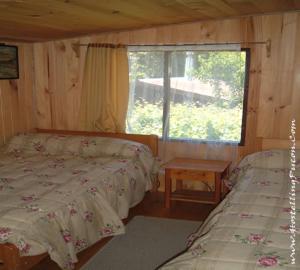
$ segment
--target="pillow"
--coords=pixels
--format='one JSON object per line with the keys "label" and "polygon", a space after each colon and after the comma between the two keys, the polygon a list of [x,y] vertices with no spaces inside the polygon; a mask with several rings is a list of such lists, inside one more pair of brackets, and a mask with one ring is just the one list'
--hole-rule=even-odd
{"label": "pillow", "polygon": [[116,138],[87,136],[67,135],[35,133],[36,134],[23,134],[15,136],[10,140],[6,149],[6,152],[21,152],[25,154],[36,154],[57,155],[61,155],[65,154],[70,155],[88,157],[99,157],[104,156],[126,158],[137,158],[143,161],[145,161],[153,157],[152,153],[149,147],[140,143]]}
{"label": "pillow", "polygon": [[[271,150],[270,150],[254,153],[247,156],[242,160],[238,167],[241,167],[247,164],[253,167],[259,168],[276,169],[283,169],[290,168],[291,164],[291,154],[290,150],[285,150],[273,149]],[[299,167],[300,155],[300,150],[296,150],[296,161],[297,162]]]}
{"label": "pillow", "polygon": [[45,144],[45,153],[51,155],[59,155],[63,154],[64,145],[65,145],[68,138],[68,136],[64,135],[48,134],[48,138]]}
{"label": "pillow", "polygon": [[20,152],[23,147],[23,146],[28,135],[23,134],[19,134],[11,138],[7,144],[7,146],[5,150],[6,153],[19,152]]}
{"label": "pillow", "polygon": [[82,155],[82,141],[83,141],[85,137],[83,136],[68,136],[65,142],[64,143],[62,151],[64,154],[73,155]]}
{"label": "pillow", "polygon": [[45,152],[45,143],[48,137],[46,134],[20,134],[18,135],[13,137],[9,142],[5,151],[9,153],[14,152],[21,152],[30,154],[34,154],[41,153]]}
{"label": "pillow", "polygon": [[40,153],[44,153],[45,151],[45,143],[49,136],[50,135],[44,134],[28,134],[27,138],[26,139],[22,148],[22,150],[24,153],[35,154]]}
{"label": "pillow", "polygon": [[[290,150],[285,150],[274,149],[266,151],[258,152],[249,155],[242,159],[238,166],[232,171],[226,185],[231,189],[243,175],[245,175],[246,171],[251,168],[266,169],[289,170],[291,167],[291,154]],[[296,165],[295,163],[296,168],[300,168],[300,151],[299,148],[296,152]]]}
{"label": "pillow", "polygon": [[140,152],[149,152],[151,153],[150,149],[146,146],[140,143],[135,142],[116,138],[102,137],[84,137],[82,141],[81,140],[82,154],[84,156],[92,157],[103,156],[115,156],[119,157],[130,158],[138,156]]}

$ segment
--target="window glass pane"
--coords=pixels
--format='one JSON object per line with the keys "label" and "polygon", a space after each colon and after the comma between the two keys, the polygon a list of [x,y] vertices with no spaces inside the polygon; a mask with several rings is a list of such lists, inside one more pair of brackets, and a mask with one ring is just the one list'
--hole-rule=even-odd
{"label": "window glass pane", "polygon": [[245,79],[246,53],[238,51],[213,51],[209,52],[197,51],[171,52],[170,104],[169,129],[168,137],[172,139],[193,139],[209,141],[221,141],[240,142],[241,138],[241,134],[243,107],[244,85]]}
{"label": "window glass pane", "polygon": [[129,52],[128,56],[129,58],[129,73],[130,84],[129,101],[126,130],[128,133],[147,134],[155,134],[162,137],[163,96],[164,97],[163,85],[164,55],[162,52]]}

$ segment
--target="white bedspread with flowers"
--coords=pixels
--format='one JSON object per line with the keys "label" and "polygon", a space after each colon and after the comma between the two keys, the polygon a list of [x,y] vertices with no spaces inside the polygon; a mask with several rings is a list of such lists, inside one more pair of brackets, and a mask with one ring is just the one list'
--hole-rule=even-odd
{"label": "white bedspread with flowers", "polygon": [[141,201],[145,192],[151,188],[153,178],[157,171],[156,161],[148,147],[141,144],[118,139],[91,137],[41,134],[25,134],[14,137],[8,145],[0,151],[0,243],[13,243],[18,247],[22,256],[30,256],[48,252],[51,258],[63,269],[72,269],[77,261],[76,253],[91,245],[104,237],[124,233],[124,227],[121,219],[127,217],[128,209]]}
{"label": "white bedspread with flowers", "polygon": [[[291,197],[291,183],[289,175],[290,165],[290,154],[288,150],[273,150],[252,154],[246,157],[233,172],[230,179],[234,187],[223,202],[212,212],[199,230],[190,237],[188,250],[160,268],[162,270],[239,270],[270,269],[300,269],[300,161],[299,152],[297,152],[296,171],[294,172],[297,176],[296,183],[295,196]],[[295,201],[297,207],[293,213],[295,217],[296,247],[294,255],[292,256],[291,224],[291,209],[290,200]],[[292,257],[294,257],[296,263],[292,265]]]}

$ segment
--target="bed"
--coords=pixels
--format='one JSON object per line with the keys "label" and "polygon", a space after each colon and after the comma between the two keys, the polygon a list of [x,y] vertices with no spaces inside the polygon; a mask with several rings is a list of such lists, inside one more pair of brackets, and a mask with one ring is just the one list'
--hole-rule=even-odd
{"label": "bed", "polygon": [[48,254],[63,269],[73,269],[77,259],[76,254],[105,237],[124,233],[124,226],[121,220],[127,217],[129,208],[134,206],[142,200],[145,192],[151,189],[155,180],[158,168],[155,156],[157,155],[157,136],[140,135],[57,131],[49,130],[39,130],[35,134],[23,134],[13,137],[8,145],[0,150],[0,269],[16,270],[29,268]]}
{"label": "bed", "polygon": [[[293,168],[290,163],[291,153],[289,149],[291,141],[265,140],[262,144],[262,151],[251,154],[245,157],[231,174],[229,181],[233,187],[227,196],[209,216],[199,230],[189,237],[187,250],[171,259],[158,269],[163,270],[203,270],[207,269],[214,270],[249,270],[266,268],[275,269],[300,269],[300,214],[300,151],[296,149],[296,159]],[[292,171],[293,182],[290,177],[291,167]],[[283,149],[269,150],[273,148],[287,148]],[[296,208],[293,212],[294,201]],[[296,147],[299,148],[299,140]]]}

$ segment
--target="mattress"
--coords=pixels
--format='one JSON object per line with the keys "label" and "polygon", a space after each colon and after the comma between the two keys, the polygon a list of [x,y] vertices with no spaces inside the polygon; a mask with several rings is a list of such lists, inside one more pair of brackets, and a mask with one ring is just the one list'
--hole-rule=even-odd
{"label": "mattress", "polygon": [[77,253],[104,237],[124,233],[124,226],[121,219],[128,217],[128,209],[141,201],[145,192],[151,188],[153,178],[157,171],[156,161],[148,147],[144,145],[119,139],[92,137],[51,135],[47,134],[26,134],[14,137],[11,141],[0,153],[0,243],[11,243],[17,246],[22,256],[30,256],[48,252],[51,258],[63,269],[73,269],[77,259]]}
{"label": "mattress", "polygon": [[194,270],[198,269],[223,270],[248,270],[265,268],[276,269],[300,269],[300,176],[300,160],[295,160],[293,168],[290,163],[290,152],[286,150],[271,150],[252,154],[246,157],[233,172],[230,178],[233,189],[222,202],[209,216],[201,228],[189,238],[188,249],[184,252],[161,267],[160,270]]}

